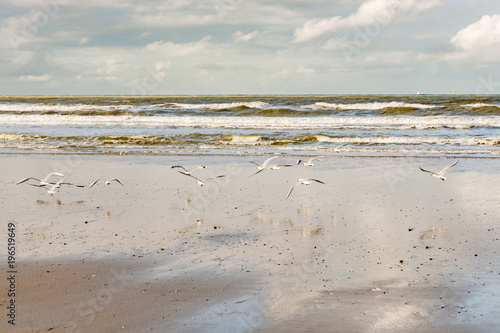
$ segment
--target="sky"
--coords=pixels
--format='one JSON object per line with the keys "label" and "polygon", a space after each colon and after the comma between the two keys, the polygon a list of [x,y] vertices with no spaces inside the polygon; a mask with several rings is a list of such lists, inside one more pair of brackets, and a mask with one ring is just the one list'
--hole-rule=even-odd
{"label": "sky", "polygon": [[242,94],[414,94],[419,91],[430,94],[450,94],[455,90],[457,94],[500,94],[500,1],[494,0],[192,0],[0,0],[0,95],[157,95]]}

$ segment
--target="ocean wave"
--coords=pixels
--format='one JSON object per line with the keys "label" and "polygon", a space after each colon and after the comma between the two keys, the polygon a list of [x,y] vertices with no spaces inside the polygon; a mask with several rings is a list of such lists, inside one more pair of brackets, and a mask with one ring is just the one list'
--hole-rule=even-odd
{"label": "ocean wave", "polygon": [[472,103],[463,105],[465,107],[476,108],[489,107],[493,107],[500,108],[500,105],[498,104],[480,103]]}
{"label": "ocean wave", "polygon": [[0,103],[0,113],[27,114],[41,114],[45,113],[62,114],[70,114],[91,115],[106,114],[113,115],[113,112],[125,112],[132,113],[144,111],[154,111],[161,110],[163,104],[157,105],[143,104],[139,105],[135,104],[100,104],[78,103],[73,104],[57,103]]}
{"label": "ocean wave", "polygon": [[244,107],[246,108],[259,109],[263,109],[272,107],[272,105],[266,102],[256,101],[252,101],[250,102],[241,102],[219,103],[171,103],[172,106],[179,109],[205,110],[219,110],[240,108]]}
{"label": "ocean wave", "polygon": [[317,102],[311,105],[303,106],[312,109],[330,109],[353,110],[378,110],[386,108],[400,108],[423,109],[432,109],[440,107],[440,106],[432,104],[410,103],[393,101],[391,102],[375,102],[342,104],[340,103],[335,103]]}
{"label": "ocean wave", "polygon": [[250,146],[265,145],[269,146],[290,145],[299,145],[316,143],[337,145],[347,143],[354,146],[387,145],[416,146],[424,144],[434,146],[500,146],[500,136],[492,137],[458,137],[454,138],[432,137],[381,136],[361,137],[357,136],[333,137],[321,134],[316,134],[289,138],[277,136],[243,135],[238,134],[212,135],[196,133],[183,135],[117,135],[95,136],[48,136],[4,133],[0,133],[0,141],[45,143],[63,146],[99,147],[108,146],[119,147],[124,145],[141,146],[190,146],[204,144],[219,145]]}
{"label": "ocean wave", "polygon": [[463,106],[466,107],[465,113],[483,115],[500,115],[500,105],[496,104],[482,103],[471,103],[473,104],[468,104]]}
{"label": "ocean wave", "polygon": [[377,110],[379,114],[386,115],[424,115],[429,114],[423,110],[419,108],[405,107],[386,107]]}
{"label": "ocean wave", "polygon": [[285,100],[217,102],[195,103],[181,103],[172,101],[172,97],[164,100],[154,99],[149,102],[141,99],[123,100],[102,100],[82,102],[47,101],[31,103],[27,102],[0,102],[0,115],[14,114],[19,115],[39,114],[44,115],[74,115],[87,116],[108,115],[112,116],[131,115],[153,116],[170,115],[243,116],[288,117],[333,115],[344,113],[366,115],[411,115],[415,116],[458,115],[468,114],[473,115],[500,115],[500,105],[493,102],[471,102],[472,100],[462,103],[422,103],[394,101],[355,102],[357,103],[319,101],[311,103],[306,99],[289,101]]}
{"label": "ocean wave", "polygon": [[61,126],[65,125],[84,126],[124,126],[189,127],[216,128],[255,129],[353,129],[357,128],[364,129],[376,128],[387,129],[434,129],[438,128],[461,129],[476,127],[500,128],[500,117],[496,116],[473,117],[461,116],[438,116],[416,117],[407,116],[373,117],[339,117],[329,116],[307,117],[232,117],[220,116],[214,117],[202,116],[100,116],[60,115],[10,115],[0,115],[0,124],[9,125],[32,125]]}

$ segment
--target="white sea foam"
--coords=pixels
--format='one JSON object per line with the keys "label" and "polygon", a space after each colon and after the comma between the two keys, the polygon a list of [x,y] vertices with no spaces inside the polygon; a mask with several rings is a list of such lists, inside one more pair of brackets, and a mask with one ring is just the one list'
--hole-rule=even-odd
{"label": "white sea foam", "polygon": [[264,109],[272,107],[272,105],[268,103],[259,101],[253,101],[251,102],[243,102],[221,103],[203,103],[199,104],[177,103],[172,103],[175,107],[180,109],[201,110],[206,110],[204,109],[213,110],[218,110],[234,108],[239,107],[246,107],[251,108]]}
{"label": "white sea foam", "polygon": [[462,106],[467,107],[474,108],[489,107],[496,107],[500,108],[500,105],[496,104],[477,103],[472,103],[470,104],[466,104]]}
{"label": "white sea foam", "polygon": [[143,104],[143,105],[124,104],[108,105],[90,104],[78,103],[74,104],[40,103],[0,103],[0,111],[17,112],[51,112],[49,111],[58,112],[67,112],[90,111],[101,111],[105,112],[108,111],[123,110],[132,112],[137,111],[151,110],[160,109],[163,104],[159,105],[154,104],[150,105]]}
{"label": "white sea foam", "polygon": [[0,116],[0,124],[11,125],[49,125],[53,126],[64,125],[99,126],[150,126],[173,127],[229,128],[268,129],[317,129],[354,128],[368,129],[372,128],[395,129],[428,129],[446,127],[460,129],[474,127],[481,127],[500,128],[500,116],[484,116],[478,117],[456,116],[436,116],[420,117],[404,116],[382,117],[334,117],[330,116],[318,117],[238,117],[172,116],[90,116],[68,115],[32,115],[26,114],[20,115],[9,114]]}
{"label": "white sea foam", "polygon": [[500,144],[500,137],[484,137],[480,138],[474,137],[458,137],[454,138],[432,137],[408,137],[386,136],[381,137],[354,137],[332,138],[329,140],[322,140],[326,142],[339,143],[348,143],[360,145],[388,145],[392,144],[399,145],[419,145],[424,144],[446,146],[452,145],[469,146],[474,146],[478,145],[491,146]]}
{"label": "white sea foam", "polygon": [[317,102],[311,105],[304,106],[305,108],[318,109],[332,109],[355,110],[377,110],[389,107],[404,107],[411,108],[430,109],[439,107],[440,106],[430,104],[408,103],[392,101],[393,102],[381,102],[361,103],[343,104],[335,103]]}
{"label": "white sea foam", "polygon": [[262,140],[261,142],[262,137],[257,135],[251,135],[247,136],[241,135],[232,135],[222,142],[222,143],[226,144],[235,145],[255,145],[262,144]]}

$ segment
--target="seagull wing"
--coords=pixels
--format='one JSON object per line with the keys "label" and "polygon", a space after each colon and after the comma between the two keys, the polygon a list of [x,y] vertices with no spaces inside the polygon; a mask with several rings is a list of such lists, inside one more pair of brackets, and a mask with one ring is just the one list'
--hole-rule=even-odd
{"label": "seagull wing", "polygon": [[326,184],[324,182],[316,179],[308,179],[307,180],[312,181],[319,182],[317,183]]}
{"label": "seagull wing", "polygon": [[93,187],[98,181],[104,181],[102,179],[98,179],[96,180],[92,183],[89,185],[89,188]]}
{"label": "seagull wing", "polygon": [[421,171],[429,173],[434,174],[434,172],[426,170],[420,167],[419,167]]}
{"label": "seagull wing", "polygon": [[39,183],[42,182],[38,179],[33,177],[28,177],[26,178],[25,178],[17,182],[16,184],[20,184],[32,179],[33,180],[35,180],[39,182]]}
{"label": "seagull wing", "polygon": [[59,185],[64,185],[73,186],[81,188],[85,187],[84,185],[80,185],[66,182],[64,182]]}
{"label": "seagull wing", "polygon": [[301,182],[299,181],[297,182],[291,186],[287,195],[286,198],[287,199],[290,195],[296,186],[300,184]]}
{"label": "seagull wing", "polygon": [[254,176],[259,173],[267,169],[263,168],[259,170],[250,176],[250,177]]}
{"label": "seagull wing", "polygon": [[[179,168],[183,169],[185,173],[189,173],[190,172],[183,167],[184,166],[177,165],[175,166],[170,167],[173,168]],[[181,171],[178,172],[182,173]]]}
{"label": "seagull wing", "polygon": [[198,165],[193,167],[188,171],[191,172],[195,169],[201,168],[205,168],[207,167],[202,165]]}
{"label": "seagull wing", "polygon": [[44,188],[46,186],[38,184],[33,184],[27,183],[29,184],[26,184],[31,186]]}
{"label": "seagull wing", "polygon": [[343,147],[347,145],[349,143],[345,143],[340,145],[339,145],[333,148],[332,151],[338,151],[338,149]]}
{"label": "seagull wing", "polygon": [[458,163],[458,159],[456,162],[451,165],[448,166],[444,168],[440,171],[439,171],[438,175],[442,175],[441,176],[445,174],[450,169]]}
{"label": "seagull wing", "polygon": [[64,175],[60,173],[56,172],[53,172],[49,174],[43,179],[43,182],[47,182],[49,178],[53,176],[64,177]]}
{"label": "seagull wing", "polygon": [[273,156],[275,157],[268,158],[262,165],[263,168],[266,168],[270,161],[275,159],[281,156]]}
{"label": "seagull wing", "polygon": [[116,181],[117,182],[123,186],[125,185],[119,180],[120,179],[114,178],[109,181],[111,182],[112,181]]}

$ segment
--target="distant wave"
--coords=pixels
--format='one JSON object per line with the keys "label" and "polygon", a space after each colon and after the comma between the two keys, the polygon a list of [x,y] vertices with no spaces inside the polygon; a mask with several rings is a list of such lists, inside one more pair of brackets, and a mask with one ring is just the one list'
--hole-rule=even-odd
{"label": "distant wave", "polygon": [[173,107],[181,109],[192,109],[203,110],[207,109],[210,110],[214,110],[231,109],[241,107],[260,109],[270,108],[273,105],[266,102],[256,101],[250,102],[242,102],[220,103],[192,103],[194,104],[186,103],[170,103]]}
{"label": "distant wave", "polygon": [[64,114],[79,114],[84,115],[86,114],[93,115],[116,112],[118,111],[132,113],[144,111],[156,111],[161,109],[161,105],[152,105],[144,104],[140,105],[132,104],[116,104],[110,105],[96,104],[80,103],[70,104],[48,103],[0,103],[0,113],[41,114],[45,113]]}
{"label": "distant wave", "polygon": [[333,103],[317,102],[311,105],[305,106],[306,107],[314,109],[332,109],[355,110],[377,110],[387,108],[410,108],[427,109],[431,109],[439,107],[438,105],[429,104],[411,103],[399,102],[394,101],[390,102],[377,102],[357,103],[345,104]]}
{"label": "distant wave", "polygon": [[450,103],[440,105],[436,104],[412,103],[395,101],[381,102],[341,103],[317,102],[309,104],[304,100],[292,102],[276,102],[256,101],[212,103],[179,103],[170,101],[150,103],[140,102],[127,104],[122,101],[118,103],[99,103],[95,102],[79,103],[52,103],[0,102],[0,115],[14,114],[19,115],[73,115],[86,116],[111,115],[115,116],[128,115],[133,116],[140,115],[144,116],[181,115],[194,116],[198,115],[211,116],[240,116],[257,117],[261,116],[268,117],[294,117],[307,116],[316,117],[324,115],[341,115],[345,113],[353,115],[402,115],[425,116],[448,115],[500,115],[500,105],[498,104],[480,102],[476,103],[454,104]]}

